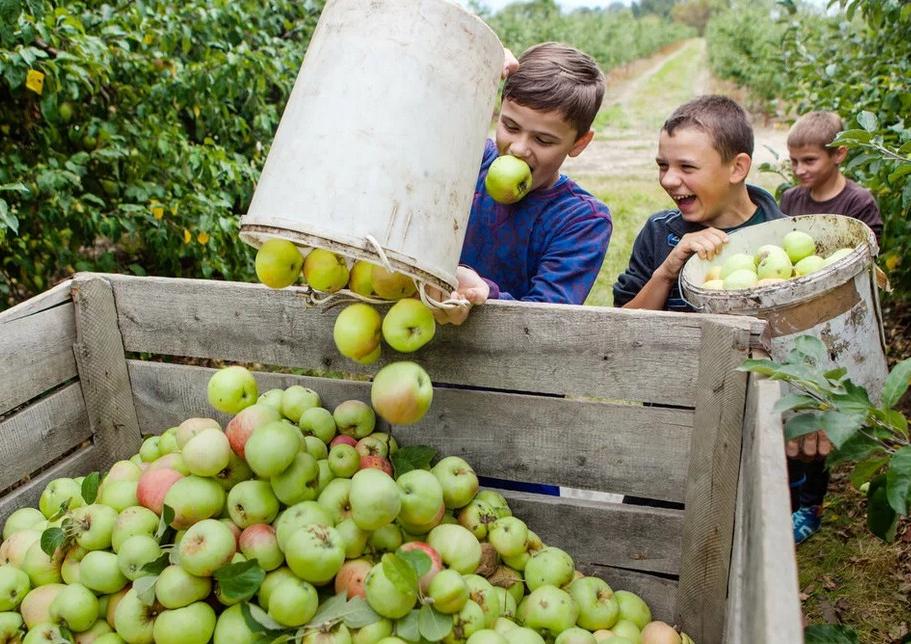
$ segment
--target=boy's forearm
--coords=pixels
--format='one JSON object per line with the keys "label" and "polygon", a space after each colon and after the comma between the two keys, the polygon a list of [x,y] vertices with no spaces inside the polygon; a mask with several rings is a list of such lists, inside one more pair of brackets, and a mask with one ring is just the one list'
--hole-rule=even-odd
{"label": "boy's forearm", "polygon": [[663,310],[673,287],[676,276],[670,276],[663,270],[663,264],[654,272],[652,276],[635,297],[625,304],[621,308],[638,309]]}

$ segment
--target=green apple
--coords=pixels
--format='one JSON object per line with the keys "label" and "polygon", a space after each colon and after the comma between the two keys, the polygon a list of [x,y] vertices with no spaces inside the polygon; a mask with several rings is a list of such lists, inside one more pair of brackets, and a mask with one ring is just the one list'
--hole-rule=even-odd
{"label": "green apple", "polygon": [[79,566],[79,581],[91,590],[97,593],[109,594],[118,592],[129,582],[120,570],[118,556],[110,551],[89,551],[83,558]]}
{"label": "green apple", "polygon": [[2,535],[2,540],[6,540],[15,533],[32,527],[46,520],[46,517],[37,508],[23,507],[11,513],[4,524]]}
{"label": "green apple", "polygon": [[384,340],[395,350],[404,353],[408,353],[416,351],[429,342],[435,334],[436,324],[432,311],[418,299],[406,298],[399,301],[389,309],[382,321],[382,331]]}
{"label": "green apple", "polygon": [[122,574],[129,580],[135,580],[139,577],[148,574],[141,570],[147,564],[153,562],[161,556],[161,548],[155,539],[147,535],[136,535],[126,540],[122,545],[118,554],[118,566]]}
{"label": "green apple", "polygon": [[751,288],[757,285],[758,278],[755,272],[751,269],[736,270],[729,274],[723,281],[724,290],[734,290]]}
{"label": "green apple", "polygon": [[509,557],[518,555],[526,550],[526,542],[528,531],[526,524],[521,520],[512,516],[497,519],[488,529],[488,541],[496,550],[501,557]]}
{"label": "green apple", "polygon": [[395,524],[390,524],[380,528],[372,533],[368,541],[368,548],[373,552],[381,553],[386,552],[393,552],[399,548],[403,542],[403,535],[399,526]]}
{"label": "green apple", "polygon": [[211,578],[192,575],[179,565],[170,565],[161,572],[155,584],[155,594],[157,599],[165,608],[174,609],[183,607],[204,599],[210,594],[212,587]]}
{"label": "green apple", "polygon": [[427,536],[427,543],[440,554],[442,561],[450,568],[454,569],[463,574],[469,574],[474,573],[481,561],[481,544],[473,534],[465,528],[457,524],[441,524],[432,529]]}
{"label": "green apple", "polygon": [[[606,640],[604,644],[622,644],[627,641],[632,642],[635,644],[641,642],[641,631],[635,623],[626,619],[620,619],[611,630],[614,634],[615,638]],[[621,640],[619,643],[617,639]]]}
{"label": "green apple", "polygon": [[281,412],[284,416],[295,424],[299,423],[300,418],[305,411],[314,407],[318,407],[322,404],[319,394],[312,389],[298,385],[292,385],[284,390],[282,398],[282,403]]}
{"label": "green apple", "polygon": [[190,526],[177,548],[179,565],[191,574],[198,576],[211,576],[217,570],[230,562],[236,551],[236,539],[232,531],[223,523],[214,519],[205,519]]}
{"label": "green apple", "polygon": [[[504,617],[511,620],[515,617],[517,605],[514,597],[506,588],[499,586],[494,586],[494,591],[499,597],[501,609],[501,618]],[[494,627],[496,628],[496,622]]]}
{"label": "green apple", "polygon": [[184,446],[180,453],[190,473],[198,476],[209,477],[216,475],[228,466],[232,452],[228,437],[220,429],[208,428],[193,436]]}
{"label": "green apple", "polygon": [[288,508],[280,514],[274,523],[276,538],[280,548],[285,551],[287,539],[300,528],[313,524],[328,526],[335,526],[332,514],[323,505],[315,501],[303,501]]}
{"label": "green apple", "polygon": [[794,274],[799,277],[804,276],[819,270],[825,266],[825,260],[817,255],[808,255],[794,264]]}
{"label": "green apple", "polygon": [[159,607],[155,605],[147,605],[140,599],[135,590],[130,589],[116,605],[114,612],[114,628],[123,639],[131,644],[150,644],[154,642],[153,630],[156,617],[159,611]]}
{"label": "green apple", "polygon": [[88,551],[77,545],[68,550],[61,566],[61,575],[64,582],[68,584],[80,583],[79,573],[81,562]]}
{"label": "green apple", "polygon": [[31,587],[31,583],[28,575],[24,572],[10,565],[2,565],[0,568],[0,611],[6,611],[15,610],[29,591]]}
{"label": "green apple", "polygon": [[338,291],[348,283],[349,271],[344,258],[330,251],[320,248],[315,248],[307,255],[303,265],[303,271],[305,279],[309,286],[317,291],[330,292]]}
{"label": "green apple", "polygon": [[456,517],[460,525],[470,530],[479,540],[487,537],[489,526],[498,519],[492,508],[489,504],[479,498],[475,497],[469,504],[459,509]]}
{"label": "green apple", "polygon": [[414,526],[426,526],[428,531],[439,524],[445,511],[444,495],[442,486],[434,474],[425,470],[415,469],[407,472],[399,477],[396,482],[400,490],[401,500],[401,506],[398,518],[405,523]]}
{"label": "green apple", "polygon": [[453,615],[453,628],[441,641],[445,644],[462,644],[475,632],[484,628],[485,624],[485,617],[481,608],[473,601],[469,599],[465,604],[461,610]]}
{"label": "green apple", "polygon": [[354,447],[348,444],[340,443],[331,448],[328,455],[329,466],[335,476],[341,478],[350,478],[360,469],[360,455]]}
{"label": "green apple", "polygon": [[60,511],[61,507],[66,503],[66,509],[70,510],[83,506],[85,502],[81,495],[81,486],[73,478],[58,478],[48,483],[39,498],[39,508],[44,517],[49,519]]}
{"label": "green apple", "polygon": [[160,436],[150,436],[143,440],[139,452],[140,457],[143,462],[149,463],[157,459],[162,456],[159,444],[160,442]]}
{"label": "green apple", "polygon": [[252,631],[247,624],[243,614],[243,607],[238,603],[227,608],[218,616],[213,636],[214,644],[254,644],[259,640],[260,635]]}
{"label": "green apple", "polygon": [[532,554],[525,567],[524,573],[526,584],[531,592],[544,585],[562,587],[570,583],[573,579],[575,571],[575,565],[570,555],[561,549],[554,547],[546,547]]}
{"label": "green apple", "polygon": [[401,505],[400,491],[392,477],[377,469],[370,468],[360,470],[352,477],[349,498],[351,510],[351,515],[358,527],[364,530],[372,531],[392,522],[398,515]]}
{"label": "green apple", "polygon": [[755,273],[756,269],[754,259],[752,255],[744,253],[736,253],[729,256],[722,264],[720,278],[724,279],[733,272],[740,270],[748,270]]}
{"label": "green apple", "polygon": [[359,439],[365,437],[374,431],[376,423],[376,416],[374,410],[361,400],[346,400],[334,408],[333,415],[338,431],[343,435]]}
{"label": "green apple", "polygon": [[22,617],[19,613],[11,611],[0,612],[0,641],[4,644],[17,644],[24,627],[24,622]]}
{"label": "green apple", "polygon": [[393,425],[410,425],[419,421],[427,411],[432,401],[433,389],[431,379],[425,370],[415,362],[403,361],[386,365],[375,375],[371,388],[371,403],[377,414]]}
{"label": "green apple", "polygon": [[289,240],[273,238],[264,242],[257,252],[255,260],[255,271],[260,282],[271,288],[280,289],[294,284],[300,275],[303,262],[303,258],[296,245]]}
{"label": "green apple", "polygon": [[66,587],[65,584],[55,583],[37,587],[28,592],[20,604],[18,609],[27,628],[31,629],[38,624],[50,621],[50,605],[59,593]]}
{"label": "green apple", "polygon": [[312,407],[301,414],[298,424],[302,432],[305,436],[310,435],[317,437],[323,442],[328,444],[336,434],[337,428],[333,415],[330,411],[322,407]]}
{"label": "green apple", "polygon": [[374,265],[364,260],[357,260],[351,269],[348,282],[348,289],[356,293],[365,297],[374,297],[374,293],[372,281],[372,272]]}
{"label": "green apple", "polygon": [[463,576],[469,591],[469,598],[480,606],[485,616],[485,627],[492,629],[497,619],[502,614],[502,606],[499,595],[493,586],[488,580],[481,576],[476,574],[471,574]]}
{"label": "green apple", "polygon": [[596,577],[583,577],[573,580],[567,590],[579,606],[580,611],[577,623],[581,627],[592,631],[611,628],[619,618],[619,603],[615,597],[613,591],[605,581]]}
{"label": "green apple", "polygon": [[281,411],[281,405],[284,389],[275,388],[267,391],[260,395],[257,401],[257,404],[266,405],[264,406],[270,407],[279,412]]}
{"label": "green apple", "polygon": [[207,389],[208,401],[216,410],[230,414],[235,414],[256,403],[258,396],[258,389],[256,381],[251,372],[242,366],[235,365],[220,369],[209,379]]}
{"label": "green apple", "polygon": [[178,452],[179,448],[177,444],[176,431],[176,427],[172,427],[161,434],[158,446],[162,456],[169,454]]}
{"label": "green apple", "polygon": [[116,512],[120,512],[128,507],[138,505],[138,480],[121,480],[119,481],[114,481],[100,488],[97,500],[97,503],[113,508]]}
{"label": "green apple", "polygon": [[466,644],[508,644],[507,640],[500,634],[491,628],[484,628],[474,632],[466,641]]}
{"label": "green apple", "polygon": [[196,602],[185,607],[163,611],[154,619],[153,636],[156,644],[205,644],[211,640],[216,624],[216,616],[212,607],[204,602]]}
{"label": "green apple", "polygon": [[413,280],[410,276],[398,272],[390,271],[381,266],[374,266],[372,269],[372,284],[373,290],[380,298],[390,300],[398,300],[404,298],[413,296],[416,292],[416,287]]}
{"label": "green apple", "polygon": [[815,241],[811,235],[802,231],[795,230],[790,232],[785,235],[782,241],[782,247],[788,255],[792,263],[796,264],[805,257],[815,254],[816,250],[816,246]]}
{"label": "green apple", "polygon": [[18,568],[22,568],[22,563],[28,550],[33,543],[40,540],[44,527],[42,524],[35,524],[42,529],[31,528],[19,531],[14,533],[0,545],[0,564],[10,564]]}
{"label": "green apple", "polygon": [[619,590],[615,592],[614,595],[619,605],[619,614],[621,620],[627,620],[633,622],[636,626],[640,630],[651,621],[651,611],[646,603],[637,595],[631,592]]}
{"label": "green apple", "polygon": [[333,527],[311,524],[297,530],[286,540],[284,549],[287,563],[293,573],[302,579],[314,584],[321,585],[331,580],[340,569],[345,560],[345,545],[340,534]]}
{"label": "green apple", "polygon": [[230,491],[227,498],[227,507],[229,515],[234,524],[242,529],[257,523],[270,523],[277,517],[280,507],[279,500],[273,491],[273,485],[266,481],[260,480],[248,480],[236,484]]}
{"label": "green apple", "polygon": [[773,278],[786,279],[790,278],[793,268],[791,261],[786,252],[779,247],[772,245],[762,246],[755,257],[759,260],[756,269],[757,275],[759,279],[766,279]]}
{"label": "green apple", "polygon": [[56,622],[65,624],[71,631],[80,632],[89,629],[98,618],[99,612],[98,600],[93,592],[82,584],[69,584],[57,594],[50,606],[50,616]]}
{"label": "green apple", "polygon": [[555,640],[555,644],[597,644],[597,641],[592,633],[585,629],[578,627],[572,627],[560,633]]}
{"label": "green apple", "polygon": [[298,579],[290,569],[286,566],[267,573],[257,593],[257,600],[259,605],[264,606],[268,606],[273,591],[286,579]]}
{"label": "green apple", "polygon": [[22,644],[53,644],[59,642],[67,641],[61,632],[59,625],[51,623],[42,623],[31,627],[22,640]]}
{"label": "green apple", "polygon": [[335,321],[333,329],[333,338],[337,349],[344,356],[354,360],[363,362],[368,355],[378,357],[376,350],[380,346],[382,318],[379,313],[371,305],[364,303],[355,303],[349,305],[341,311]]}
{"label": "green apple", "polygon": [[579,613],[579,608],[574,599],[566,591],[551,585],[543,585],[532,591],[528,596],[527,613],[524,620],[525,625],[533,629],[546,632],[555,637],[565,630],[575,626]]}
{"label": "green apple", "polygon": [[164,504],[172,508],[175,513],[175,517],[171,524],[174,528],[185,529],[197,522],[220,514],[225,507],[226,493],[216,480],[210,478],[190,475],[179,479],[169,487],[164,497]]}
{"label": "green apple", "polygon": [[[210,428],[221,429],[220,424],[215,419],[198,417],[186,419],[179,424],[176,429],[174,434],[176,439],[178,449],[182,449],[191,438],[205,429]],[[240,375],[232,371],[232,377],[237,377]]]}
{"label": "green apple", "polygon": [[120,644],[124,641],[113,631],[111,626],[104,619],[97,619],[95,623],[87,630],[74,634],[75,644],[95,644],[103,635],[109,635],[108,640],[113,644]]}
{"label": "green apple", "polygon": [[443,569],[431,579],[428,589],[428,595],[433,601],[433,607],[440,612],[447,614],[458,613],[469,599],[469,589],[463,577],[458,571],[450,569]]}
{"label": "green apple", "polygon": [[518,627],[502,633],[508,644],[544,644],[545,640],[540,634],[531,628],[523,627]]}
{"label": "green apple", "polygon": [[710,280],[704,282],[701,286],[701,288],[711,290],[724,290],[724,280],[718,279]]}
{"label": "green apple", "polygon": [[26,552],[20,569],[27,574],[33,587],[62,581],[61,568],[65,554],[63,550],[58,548],[52,556],[48,556],[41,547],[40,540],[32,544]]}
{"label": "green apple", "polygon": [[229,454],[228,465],[213,477],[225,491],[229,491],[238,483],[252,479],[255,476],[252,470],[244,459],[231,451]]}
{"label": "green apple", "polygon": [[318,607],[318,599],[317,592],[313,585],[301,579],[283,579],[275,588],[271,594],[268,607],[268,615],[283,625],[291,627],[302,626],[310,621],[315,614]]}
{"label": "green apple", "polygon": [[284,420],[280,420],[265,424],[255,429],[247,441],[244,449],[247,462],[250,467],[259,477],[268,478],[278,474],[290,466],[301,446],[301,437],[300,430],[294,425]]}
{"label": "green apple", "polygon": [[[374,611],[384,617],[391,619],[399,619],[410,613],[417,600],[417,590],[412,588],[405,589],[395,584],[386,576],[382,562],[376,564],[367,575],[365,582],[365,593],[367,602]],[[387,554],[386,557],[393,556]]]}
{"label": "green apple", "polygon": [[327,444],[315,436],[309,435],[307,436],[303,436],[303,445],[302,449],[319,461],[328,458],[328,448]]}
{"label": "green apple", "polygon": [[352,644],[376,644],[385,638],[391,637],[395,626],[393,621],[386,618],[382,618],[377,621],[362,627],[352,633]]}
{"label": "green apple", "polygon": [[283,390],[271,390],[278,393],[278,401],[275,407],[262,403],[263,396],[269,395],[270,391],[260,397],[259,402],[244,409],[233,418],[226,426],[225,432],[234,453],[243,459],[245,455],[245,445],[250,436],[256,428],[281,419],[281,402]]}
{"label": "green apple", "polygon": [[469,464],[462,458],[455,456],[443,457],[430,471],[436,477],[441,485],[443,493],[443,498],[447,508],[456,509],[468,505],[478,492],[479,482],[476,474]]}
{"label": "green apple", "polygon": [[485,178],[485,188],[493,200],[502,204],[512,204],[521,200],[529,191],[532,185],[532,174],[529,165],[523,160],[511,155],[500,155],[492,162]]}
{"label": "green apple", "polygon": [[319,493],[319,467],[316,459],[307,452],[302,451],[297,453],[291,464],[286,469],[270,478],[270,484],[275,497],[285,505],[292,505],[302,501],[315,500]]}

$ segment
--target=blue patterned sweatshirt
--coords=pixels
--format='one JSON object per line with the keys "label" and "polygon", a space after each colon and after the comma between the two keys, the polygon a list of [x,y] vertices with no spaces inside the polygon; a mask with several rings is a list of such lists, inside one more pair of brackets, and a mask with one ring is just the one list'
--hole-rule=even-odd
{"label": "blue patterned sweatshirt", "polygon": [[473,269],[491,285],[490,299],[505,299],[557,303],[581,304],[589,293],[600,270],[612,231],[612,221],[608,207],[563,174],[551,188],[534,190],[516,204],[504,205],[496,203],[487,193],[484,184],[489,166],[498,155],[494,142],[487,140],[461,255],[460,263]]}

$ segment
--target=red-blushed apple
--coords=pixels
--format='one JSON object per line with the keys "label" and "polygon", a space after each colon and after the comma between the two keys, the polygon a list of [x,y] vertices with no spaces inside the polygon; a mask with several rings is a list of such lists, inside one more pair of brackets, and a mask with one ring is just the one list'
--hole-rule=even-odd
{"label": "red-blushed apple", "polygon": [[191,574],[198,576],[211,576],[218,569],[230,562],[236,551],[236,543],[234,535],[229,528],[219,521],[214,519],[204,519],[189,527],[178,547],[178,564]]}
{"label": "red-blushed apple", "polygon": [[234,523],[232,519],[228,516],[219,518],[219,522],[220,521],[230,529],[235,538],[235,545],[239,550],[239,541],[242,529]]}
{"label": "red-blushed apple", "polygon": [[172,486],[185,476],[178,471],[169,469],[149,469],[140,476],[137,487],[137,498],[140,504],[160,516],[162,512],[165,497]]}
{"label": "red-blushed apple", "polygon": [[297,530],[288,537],[284,549],[287,563],[294,574],[312,584],[321,585],[330,581],[338,572],[345,560],[345,546],[340,534],[334,528],[322,525],[311,524]]}
{"label": "red-blushed apple", "polygon": [[15,533],[5,540],[0,548],[0,564],[10,564],[18,568],[22,568],[22,563],[28,550],[34,542],[41,540],[42,531],[34,529],[26,529]]}
{"label": "red-blushed apple", "polygon": [[214,479],[190,475],[180,479],[173,484],[165,495],[164,503],[174,510],[175,516],[170,525],[177,529],[184,529],[203,519],[219,515],[225,507],[226,497],[225,491]]}
{"label": "red-blushed apple", "polygon": [[284,626],[295,627],[302,626],[310,621],[316,613],[318,606],[318,599],[317,592],[313,585],[301,579],[284,579],[279,583],[271,594],[268,609],[268,615]]}
{"label": "red-blushed apple", "polygon": [[392,478],[393,474],[393,467],[390,461],[385,457],[373,455],[366,456],[361,456],[359,460],[359,469],[376,469],[381,471]]}
{"label": "red-blushed apple", "polygon": [[212,428],[202,431],[194,436],[186,443],[181,451],[184,461],[191,474],[206,477],[215,476],[228,465],[232,450],[227,436],[220,430]]}
{"label": "red-blushed apple", "polygon": [[334,437],[329,444],[330,448],[340,444],[345,444],[355,448],[357,444],[358,440],[352,436],[344,435],[339,435]]}
{"label": "red-blushed apple", "polygon": [[372,284],[373,290],[380,298],[390,300],[397,300],[414,295],[417,291],[414,281],[411,277],[402,273],[390,271],[381,266],[374,265],[371,272]]}
{"label": "red-blushed apple", "polygon": [[275,530],[271,525],[262,523],[247,526],[242,532],[239,539],[239,550],[249,559],[256,558],[260,566],[267,572],[279,568],[284,562],[284,555],[279,547]]}
{"label": "red-blushed apple", "polygon": [[271,238],[262,243],[256,254],[255,261],[255,272],[261,283],[273,289],[282,289],[295,283],[301,274],[303,262],[303,257],[295,244],[289,240],[276,238]]}
{"label": "red-blushed apple", "polygon": [[345,562],[339,570],[335,578],[334,585],[336,594],[344,592],[349,599],[353,597],[360,597],[365,598],[365,594],[364,583],[367,575],[373,567],[373,562],[368,559],[360,558],[356,559],[350,559]]}
{"label": "red-blushed apple", "polygon": [[319,248],[314,248],[307,255],[304,261],[303,270],[304,277],[308,285],[315,290],[325,292],[336,292],[348,284],[349,272],[346,261],[343,257],[325,249]]}
{"label": "red-blushed apple", "polygon": [[458,613],[469,599],[469,591],[462,575],[457,571],[450,569],[444,569],[434,576],[425,592],[433,601],[433,607],[440,612],[447,614]]}
{"label": "red-blushed apple", "polygon": [[301,415],[298,424],[303,434],[316,436],[323,442],[328,444],[336,434],[337,430],[336,424],[333,415],[329,410],[322,407],[313,407],[304,411]]}
{"label": "red-blushed apple", "polygon": [[236,414],[245,408],[255,404],[259,395],[256,380],[250,371],[242,366],[235,365],[220,369],[211,376],[207,385],[208,401],[216,410],[229,414]]}
{"label": "red-blushed apple", "polygon": [[161,572],[155,584],[155,596],[163,607],[171,609],[180,608],[202,600],[210,595],[212,587],[212,580],[208,577],[199,577],[191,574],[178,565],[170,565]]}
{"label": "red-blushed apple", "polygon": [[660,621],[651,621],[641,631],[640,635],[642,644],[682,644],[683,641],[680,634],[671,626],[664,622]]}
{"label": "red-blushed apple", "polygon": [[430,567],[419,579],[419,586],[422,593],[427,593],[430,584],[432,580],[443,568],[443,563],[439,553],[427,543],[419,541],[412,541],[402,545],[400,550],[404,552],[409,552],[417,550],[423,552],[430,559]]}
{"label": "red-blushed apple", "polygon": [[230,420],[225,429],[225,433],[234,452],[243,459],[244,455],[244,447],[248,438],[256,428],[281,419],[280,410],[260,402],[244,409]]}
{"label": "red-blushed apple", "polygon": [[575,601],[566,591],[551,585],[543,585],[532,591],[527,597],[527,613],[524,620],[525,625],[533,629],[546,632],[555,637],[563,631],[575,626],[579,612],[579,608]]}
{"label": "red-blushed apple", "polygon": [[406,298],[400,300],[389,309],[382,321],[382,335],[389,346],[402,353],[410,353],[418,350],[426,344],[433,338],[436,328],[436,323],[431,310],[418,299]]}
{"label": "red-blushed apple", "polygon": [[433,389],[430,378],[424,369],[416,363],[408,361],[387,364],[375,375],[371,388],[371,403],[377,414],[393,425],[411,425],[420,420],[428,410],[432,401]]}
{"label": "red-blushed apple", "polygon": [[349,499],[351,510],[351,515],[358,527],[364,530],[373,531],[393,521],[398,515],[401,505],[400,491],[394,480],[389,474],[377,469],[368,468],[359,470],[352,478]]}
{"label": "red-blushed apple", "polygon": [[108,551],[97,550],[89,552],[83,557],[79,565],[79,581],[95,593],[109,594],[118,592],[126,586],[129,580],[123,575],[119,568],[118,555]]}
{"label": "red-blushed apple", "polygon": [[299,429],[288,421],[280,420],[258,427],[250,436],[245,445],[245,458],[250,467],[259,477],[268,478],[280,473],[290,465],[301,446],[301,437]]}
{"label": "red-blushed apple", "polygon": [[[369,572],[364,583],[366,600],[370,606],[377,614],[390,619],[399,619],[410,613],[417,600],[417,589],[410,589],[405,590],[404,586],[400,587],[395,584],[386,576],[382,562],[376,564]],[[386,557],[392,556],[387,554]]]}
{"label": "red-blushed apple", "polygon": [[382,319],[379,313],[371,305],[359,302],[349,305],[341,311],[335,321],[333,329],[333,338],[337,349],[343,356],[359,362],[365,363],[369,356],[373,361],[380,356],[377,350],[381,341],[381,329]]}
{"label": "red-blushed apple", "polygon": [[472,574],[477,568],[481,559],[481,544],[473,534],[465,528],[457,524],[441,524],[431,530],[427,537],[427,543],[438,552],[445,564],[463,574]]}
{"label": "red-blushed apple", "polygon": [[532,175],[530,167],[523,159],[510,155],[500,155],[492,162],[485,178],[485,189],[494,201],[503,204],[512,204],[518,202],[528,193],[532,186]]}
{"label": "red-blushed apple", "polygon": [[277,517],[280,507],[279,501],[276,497],[269,482],[261,480],[251,480],[238,483],[229,491],[227,499],[227,509],[232,521],[242,529],[257,523],[270,523]]}
{"label": "red-blushed apple", "polygon": [[479,482],[476,474],[469,464],[462,458],[455,456],[449,456],[440,460],[431,470],[433,474],[438,480],[442,487],[444,500],[447,508],[456,509],[468,505],[478,492]]}
{"label": "red-blushed apple", "polygon": [[354,445],[360,439],[372,433],[376,424],[376,417],[373,409],[363,401],[357,400],[349,400],[341,403],[334,409],[333,414],[339,433],[356,439]]}
{"label": "red-blushed apple", "polygon": [[34,588],[27,593],[19,605],[19,611],[27,628],[32,628],[38,624],[50,621],[50,605],[56,597],[59,592],[65,588],[65,584],[59,583],[54,583]]}
{"label": "red-blushed apple", "polygon": [[175,436],[177,443],[178,449],[182,449],[191,438],[204,429],[213,428],[221,430],[221,425],[215,420],[210,418],[196,417],[186,419],[180,423],[175,431]]}

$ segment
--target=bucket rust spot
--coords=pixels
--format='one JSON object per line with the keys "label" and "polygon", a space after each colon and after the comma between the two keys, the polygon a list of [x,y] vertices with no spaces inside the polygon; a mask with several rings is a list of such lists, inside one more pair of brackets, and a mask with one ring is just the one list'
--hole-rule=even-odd
{"label": "bucket rust spot", "polygon": [[802,302],[790,307],[767,312],[759,315],[769,323],[773,337],[785,336],[810,329],[821,323],[835,318],[850,310],[861,299],[852,279],[823,295],[808,301]]}

